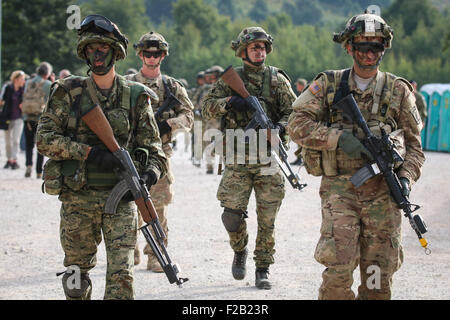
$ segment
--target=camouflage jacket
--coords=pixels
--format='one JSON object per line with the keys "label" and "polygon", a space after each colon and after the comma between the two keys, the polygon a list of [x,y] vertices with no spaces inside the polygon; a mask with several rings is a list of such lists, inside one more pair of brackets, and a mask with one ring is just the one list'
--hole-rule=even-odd
{"label": "camouflage jacket", "polygon": [[[264,110],[273,123],[277,123],[285,127],[292,110],[292,104],[296,97],[291,87],[290,82],[285,74],[281,70],[263,65],[255,68],[244,64],[244,68],[237,68],[242,75],[241,77],[248,92],[252,95],[258,98]],[[223,132],[228,129],[244,129],[246,125],[250,122],[253,112],[251,109],[246,112],[237,112],[227,107],[227,98],[236,94],[220,78],[209,91],[203,99],[202,112],[203,119],[221,118],[222,123],[221,128]],[[271,70],[276,70],[273,75]],[[268,77],[271,80],[267,81]]]}
{"label": "camouflage jacket", "polygon": [[[84,164],[89,146],[97,146],[105,148],[102,142],[87,126],[80,118],[74,132],[68,131],[69,119],[73,119],[73,102],[76,94],[80,99],[80,112],[93,105],[91,98],[84,88],[86,82],[85,78],[73,76],[57,81],[57,85],[53,88],[48,102],[39,120],[36,137],[38,151],[49,158],[55,160],[77,160]],[[142,86],[143,89],[133,104],[123,103],[124,84],[133,85],[131,81],[127,82],[123,77],[117,76],[107,98],[94,83],[95,94],[106,117],[109,121],[119,145],[125,148],[132,154],[138,148],[142,148],[148,151],[148,159],[147,164],[137,168],[142,173],[151,169],[161,178],[167,171],[167,160],[162,149],[161,140],[157,132],[157,125],[150,107],[150,96],[141,84],[134,83],[135,86]],[[77,78],[81,86],[74,89],[72,83]],[[131,105],[130,110],[126,110],[126,104]],[[130,95],[125,95],[125,99],[130,99]]]}
{"label": "camouflage jacket", "polygon": [[[168,112],[163,112],[160,119],[156,119],[159,121],[166,120],[171,127],[171,131],[161,137],[164,151],[169,155],[171,152],[171,148],[169,144],[174,136],[173,133],[177,130],[183,130],[188,131],[192,128],[194,118],[193,111],[194,108],[183,85],[175,79],[169,76],[165,76],[172,94],[182,103]],[[151,105],[155,114],[164,102],[165,90],[161,75],[156,78],[152,79],[144,77],[141,69],[137,74],[131,75],[127,75],[126,78],[143,84],[156,93],[159,99],[159,103]]]}
{"label": "camouflage jacket", "polygon": [[[364,91],[360,90],[355,83],[352,69],[349,76],[348,85],[363,115],[374,134],[379,135],[381,126],[389,133],[398,130],[402,131],[404,148],[405,148],[404,161],[398,172],[399,176],[408,178],[412,183],[420,177],[421,169],[425,159],[421,146],[420,132],[422,127],[421,120],[415,102],[415,98],[410,85],[391,74],[387,74],[393,79],[392,88],[388,88],[390,93],[389,103],[384,103],[382,98],[378,114],[373,114],[374,94],[379,76],[383,74],[379,71],[377,76],[372,80]],[[338,146],[338,140],[344,129],[355,131],[354,124],[347,123],[342,117],[342,111],[335,116],[339,119],[334,124],[330,119],[330,100],[328,96],[329,88],[326,73],[321,73],[314,80],[293,103],[293,112],[289,118],[287,130],[292,140],[306,149],[324,151],[336,151],[336,155],[338,167],[351,167],[355,171],[368,161],[363,159],[350,159]],[[336,78],[336,87],[340,82],[343,70],[333,71]]]}

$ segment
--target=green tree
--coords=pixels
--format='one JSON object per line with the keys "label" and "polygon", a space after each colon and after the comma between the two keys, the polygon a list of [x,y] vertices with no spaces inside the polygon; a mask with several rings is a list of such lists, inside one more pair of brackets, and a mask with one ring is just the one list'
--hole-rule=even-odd
{"label": "green tree", "polygon": [[42,61],[47,61],[53,65],[55,72],[63,68],[69,68],[72,72],[78,69],[83,64],[76,56],[76,30],[69,30],[65,22],[70,15],[65,12],[71,3],[69,0],[36,0],[25,3],[18,0],[2,1],[2,79],[8,78],[11,72],[17,69],[21,69],[30,74],[34,72],[38,64]]}

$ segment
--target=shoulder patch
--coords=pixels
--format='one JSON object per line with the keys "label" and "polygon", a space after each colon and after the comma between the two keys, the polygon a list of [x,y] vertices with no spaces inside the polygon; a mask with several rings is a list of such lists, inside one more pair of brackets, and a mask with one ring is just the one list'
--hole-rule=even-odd
{"label": "shoulder patch", "polygon": [[309,90],[313,95],[317,95],[321,90],[321,88],[317,80],[314,80],[311,84],[308,89],[309,89]]}

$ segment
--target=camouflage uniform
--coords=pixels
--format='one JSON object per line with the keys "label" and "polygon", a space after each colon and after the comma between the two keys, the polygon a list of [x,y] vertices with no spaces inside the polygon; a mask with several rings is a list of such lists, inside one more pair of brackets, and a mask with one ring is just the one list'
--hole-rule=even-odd
{"label": "camouflage uniform", "polygon": [[[207,83],[203,86],[201,94],[199,104],[202,109],[203,99],[209,91],[220,76],[223,71],[223,68],[219,66],[213,66],[205,71],[205,80]],[[209,141],[206,138],[203,142],[202,148],[203,147],[202,153],[206,152],[205,156],[206,160],[207,172],[208,174],[212,174],[214,169],[215,158],[215,154],[214,149],[210,150],[207,150],[208,146],[213,147],[214,145],[214,141]],[[212,118],[210,119],[203,119],[202,128],[202,137],[205,137],[205,133],[209,130],[220,130],[220,118]]]}
{"label": "camouflage uniform", "polygon": [[[373,177],[357,190],[349,179],[359,169],[367,163],[368,159],[363,157],[350,158],[339,145],[339,139],[344,131],[352,132],[362,140],[362,131],[356,129],[355,125],[344,120],[341,111],[335,113],[330,109],[334,96],[343,76],[343,70],[321,72],[293,104],[293,112],[289,119],[287,130],[292,140],[301,146],[306,168],[311,175],[322,176],[319,194],[321,198],[322,212],[321,236],[315,251],[315,259],[326,267],[323,273],[323,281],[319,291],[319,299],[354,299],[355,295],[351,289],[354,269],[360,264],[361,284],[358,289],[358,299],[390,299],[393,274],[399,269],[403,260],[403,252],[401,244],[401,212],[392,198],[384,178],[380,175]],[[348,85],[363,115],[374,134],[380,137],[382,128],[389,133],[402,133],[405,142],[399,144],[406,148],[405,160],[397,172],[398,176],[406,178],[412,183],[419,178],[424,160],[420,138],[421,122],[418,114],[412,89],[408,82],[391,74],[378,71],[365,90],[358,89],[354,79],[354,69],[349,74]],[[374,288],[368,284],[374,266],[379,268],[380,286]],[[374,93],[377,85],[380,81],[384,81],[383,91],[379,99]],[[381,17],[366,15],[358,20],[380,21]],[[374,107],[376,98],[380,108]]]}
{"label": "camouflage uniform", "polygon": [[[142,73],[142,68],[139,72],[133,75],[127,75],[126,78],[143,84],[154,92],[158,97],[158,102],[151,104],[155,114],[163,104],[166,92],[163,80],[163,76],[172,94],[182,103],[167,112],[163,112],[157,121],[162,121],[166,120],[170,123],[171,131],[161,136],[163,150],[168,160],[168,168],[167,175],[158,181],[150,190],[150,194],[159,218],[161,225],[166,236],[165,241],[166,247],[168,243],[167,206],[172,202],[173,195],[172,185],[174,179],[170,164],[170,158],[173,152],[170,143],[174,137],[177,130],[189,131],[193,123],[193,106],[182,83],[172,77],[160,75],[153,79],[146,78]],[[138,44],[150,40],[156,40],[162,43],[163,41],[166,46],[159,48],[168,54],[168,45],[162,36],[156,33],[152,32],[142,36]],[[156,258],[150,246],[147,243],[144,249],[144,254],[149,256],[149,264],[156,264]],[[138,54],[142,47],[135,45]]]}
{"label": "camouflage uniform", "polygon": [[416,91],[414,93],[416,100],[416,105],[420,115],[422,122],[424,125],[425,126],[427,115],[428,115],[427,110],[427,104],[424,97],[423,96],[420,92]]}
{"label": "camouflage uniform", "polygon": [[[231,212],[245,216],[250,195],[253,189],[255,191],[258,226],[254,256],[256,267],[267,268],[274,263],[275,244],[274,233],[274,222],[285,194],[285,187],[284,178],[277,165],[273,174],[265,174],[263,169],[267,168],[268,164],[244,164],[230,163],[224,156],[225,168],[217,193],[217,197],[225,212]],[[263,65],[255,67],[244,64],[244,67],[237,70],[250,94],[258,97],[264,109],[273,122],[285,125],[292,110],[291,106],[296,97],[292,90],[290,82],[284,72],[275,68]],[[236,112],[228,108],[227,97],[236,95],[220,78],[205,97],[203,101],[202,114],[205,119],[220,118],[222,124],[221,129],[223,133],[228,129],[244,129],[251,119],[251,111],[243,112]],[[228,232],[232,249],[236,252],[242,252],[248,244],[248,236],[246,223],[243,217],[237,230],[231,231],[225,226]],[[248,161],[248,145],[246,145],[246,157]],[[273,92],[269,94],[268,86],[272,88]],[[224,138],[224,146],[228,142]],[[236,147],[233,153],[236,157]],[[276,80],[271,83],[269,79]]]}
{"label": "camouflage uniform", "polygon": [[[51,175],[50,166],[61,165],[53,174],[60,175],[62,184],[61,189],[52,194],[59,193],[59,199],[62,203],[61,210],[60,239],[65,254],[64,267],[77,266],[81,272],[81,290],[72,290],[68,288],[66,274],[63,278],[63,286],[67,299],[90,299],[92,288],[88,273],[96,264],[96,253],[103,236],[105,243],[107,258],[107,271],[104,299],[134,299],[133,262],[137,231],[137,210],[134,202],[122,199],[115,214],[105,214],[104,209],[105,201],[118,179],[114,172],[104,170],[86,160],[91,147],[106,148],[100,140],[77,115],[74,109],[78,108],[81,115],[94,104],[93,99],[97,100],[112,128],[117,142],[131,153],[137,148],[142,148],[148,151],[148,164],[135,163],[140,173],[153,171],[158,178],[167,172],[167,162],[163,152],[155,120],[149,104],[149,94],[144,86],[126,80],[117,74],[109,95],[105,95],[95,84],[92,78],[71,76],[57,81],[53,89],[48,103],[39,121],[37,133],[37,147],[40,152],[51,159],[45,164],[44,175],[45,183],[56,178]],[[116,58],[123,58],[125,54],[116,53],[127,45],[122,42],[122,48],[113,40],[115,36],[111,35],[107,38],[95,33],[90,34],[86,32],[80,34],[79,46],[84,47],[88,43],[108,42],[116,54]],[[88,81],[91,81],[93,91],[87,89]],[[130,87],[133,87],[130,100]],[[133,94],[136,87],[138,94]]]}

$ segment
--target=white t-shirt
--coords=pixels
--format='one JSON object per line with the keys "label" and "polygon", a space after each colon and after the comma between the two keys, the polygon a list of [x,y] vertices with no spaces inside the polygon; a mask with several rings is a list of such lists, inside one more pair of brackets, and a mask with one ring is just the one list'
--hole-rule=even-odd
{"label": "white t-shirt", "polygon": [[370,78],[365,79],[360,77],[355,73],[354,75],[354,79],[356,83],[358,88],[363,91],[366,89],[369,84],[375,77],[376,76],[374,76]]}

